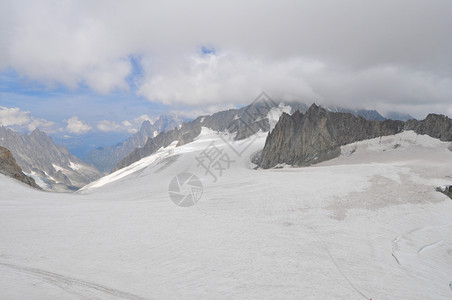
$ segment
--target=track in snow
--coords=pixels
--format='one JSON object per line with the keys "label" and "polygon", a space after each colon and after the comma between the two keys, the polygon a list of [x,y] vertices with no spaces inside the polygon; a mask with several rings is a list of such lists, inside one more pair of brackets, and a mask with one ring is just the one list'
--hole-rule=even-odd
{"label": "track in snow", "polygon": [[55,273],[40,269],[21,266],[13,264],[0,262],[0,272],[5,269],[37,278],[45,282],[56,286],[72,294],[86,298],[90,298],[93,297],[93,292],[103,298],[104,297],[119,299],[147,299],[127,292],[122,291],[102,285]]}

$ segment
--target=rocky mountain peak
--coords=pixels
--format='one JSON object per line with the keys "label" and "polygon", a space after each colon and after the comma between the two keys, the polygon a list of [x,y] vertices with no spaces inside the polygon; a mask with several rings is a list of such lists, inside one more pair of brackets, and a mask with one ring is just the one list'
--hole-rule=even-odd
{"label": "rocky mountain peak", "polygon": [[298,111],[291,115],[283,114],[280,118],[274,129],[268,136],[258,165],[264,168],[270,168],[280,164],[287,164],[300,166],[304,166],[320,162],[334,157],[340,154],[340,146],[360,140],[372,138],[383,135],[390,135],[395,134],[403,130],[403,122],[399,121],[385,120],[386,121],[367,120],[360,116],[355,116],[350,113],[345,113],[331,112],[313,103],[309,108],[304,115]]}
{"label": "rocky mountain peak", "polygon": [[433,137],[437,138],[443,141],[452,141],[452,119],[444,115],[436,114],[429,114],[424,120],[420,121],[414,119],[406,121],[405,126],[405,130],[413,130],[420,134],[426,134]]}
{"label": "rocky mountain peak", "polygon": [[327,112],[326,111],[325,109],[321,109],[321,107],[317,105],[315,103],[311,104],[311,105],[306,112],[306,114],[311,113],[311,114],[317,112],[323,111]]}
{"label": "rocky mountain peak", "polygon": [[152,125],[150,121],[148,120],[144,120],[146,121],[143,121],[140,128],[140,132],[149,131]]}

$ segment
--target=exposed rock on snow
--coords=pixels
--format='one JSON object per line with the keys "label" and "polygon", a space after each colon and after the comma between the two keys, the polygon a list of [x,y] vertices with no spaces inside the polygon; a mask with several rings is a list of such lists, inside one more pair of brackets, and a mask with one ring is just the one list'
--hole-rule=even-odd
{"label": "exposed rock on snow", "polygon": [[446,116],[442,115],[434,114],[429,114],[425,119],[421,121],[415,120],[408,120],[405,125],[405,130],[412,130],[419,134],[425,134],[438,139],[442,141],[452,141],[452,120]]}
{"label": "exposed rock on snow", "polygon": [[5,148],[0,146],[0,173],[11,177],[15,179],[25,183],[35,188],[40,189],[33,178],[31,178],[25,175],[20,167],[16,162],[12,154],[9,150]]}
{"label": "exposed rock on snow", "polygon": [[450,198],[452,199],[452,185],[447,185],[449,186],[445,186],[437,188],[438,191],[446,195]]}
{"label": "exposed rock on snow", "polygon": [[270,168],[282,163],[293,165],[304,166],[330,159],[340,155],[340,146],[362,140],[382,136],[393,135],[403,130],[403,122],[390,120],[380,121],[371,121],[359,116],[357,117],[349,113],[338,113],[330,112],[314,104],[313,104],[304,115],[297,110],[293,115],[283,114],[272,132],[268,135],[265,146],[263,150],[260,162],[260,166],[264,168]]}

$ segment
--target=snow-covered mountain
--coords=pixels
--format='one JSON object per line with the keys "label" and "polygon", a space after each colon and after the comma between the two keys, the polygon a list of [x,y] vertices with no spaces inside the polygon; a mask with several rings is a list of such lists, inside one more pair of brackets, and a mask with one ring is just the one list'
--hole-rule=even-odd
{"label": "snow-covered mountain", "polygon": [[155,137],[158,133],[170,130],[180,125],[186,119],[171,115],[164,115],[159,117],[156,121],[151,123],[149,120],[143,121],[140,130],[129,138],[121,143],[110,146],[97,148],[89,152],[83,159],[85,161],[97,167],[100,171],[108,173],[111,172],[117,163],[135,149],[139,147],[143,147],[149,137]]}
{"label": "snow-covered mountain", "polygon": [[[131,164],[157,151],[159,148],[167,146],[174,141],[178,141],[178,146],[192,140],[199,134],[202,126],[217,131],[226,131],[231,133],[235,133],[234,139],[243,139],[260,130],[264,131],[268,131],[276,124],[282,111],[293,114],[295,111],[306,112],[309,107],[305,103],[297,102],[280,103],[274,102],[267,94],[262,93],[255,102],[238,109],[231,109],[215,113],[211,115],[201,116],[192,121],[183,123],[181,127],[161,133],[159,135],[149,138],[146,143],[132,151],[118,162],[114,169],[115,171]],[[379,113],[373,110],[352,110],[343,108],[329,107],[329,111],[347,112],[357,116],[361,116],[368,120],[386,120]]]}
{"label": "snow-covered mountain", "polygon": [[65,148],[54,143],[51,137],[36,128],[30,135],[24,134],[21,135],[16,132],[2,126],[0,129],[0,145],[9,149],[12,153],[18,164],[22,169],[24,173],[33,178],[40,187],[46,190],[61,191],[73,191],[103,176],[94,166],[86,164],[74,156]]}
{"label": "snow-covered mountain", "polygon": [[[0,296],[5,299],[30,298],[106,298],[129,299],[182,298],[339,299],[450,299],[452,292],[448,285],[452,279],[452,201],[445,195],[436,191],[436,187],[451,184],[452,154],[450,144],[410,131],[342,146],[340,157],[307,168],[256,169],[250,158],[264,147],[266,134],[261,132],[236,142],[229,133],[213,131],[204,127],[193,142],[176,147],[176,142],[137,162],[92,183],[76,194],[58,194],[38,192],[27,188],[7,177],[0,176]],[[192,207],[180,207],[171,201],[168,189],[175,180],[182,178],[181,173],[191,173],[200,179],[203,187],[180,183],[180,190],[170,192],[194,196],[199,201]],[[221,153],[216,161],[205,168],[214,153]]]}
{"label": "snow-covered mountain", "polygon": [[[222,131],[234,133],[234,139],[239,140],[247,137],[259,131],[268,131],[272,123],[276,123],[281,113],[285,106],[277,104],[270,99],[268,95],[262,93],[258,100],[247,106],[237,109],[231,109],[215,113],[211,115],[201,116],[190,122],[184,122],[181,126],[166,132],[162,132],[154,137],[150,137],[144,146],[136,149],[119,161],[114,170],[117,170],[127,166],[153,153],[162,147],[166,147],[176,140],[179,146],[190,142],[200,134],[202,126],[217,131]],[[276,115],[271,113],[272,109],[278,111]]]}

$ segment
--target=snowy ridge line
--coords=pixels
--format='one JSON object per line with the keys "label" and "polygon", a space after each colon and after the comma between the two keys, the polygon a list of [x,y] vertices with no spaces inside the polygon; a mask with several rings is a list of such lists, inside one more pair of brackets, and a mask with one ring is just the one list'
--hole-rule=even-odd
{"label": "snowy ridge line", "polygon": [[71,289],[77,288],[81,288],[83,292],[83,290],[91,290],[103,293],[107,296],[123,299],[128,299],[137,300],[148,299],[126,292],[122,291],[102,285],[59,274],[52,272],[47,271],[40,269],[21,266],[18,265],[0,262],[0,266],[10,268],[25,274],[31,275],[39,278],[48,283],[58,286],[66,291],[71,292]]}

